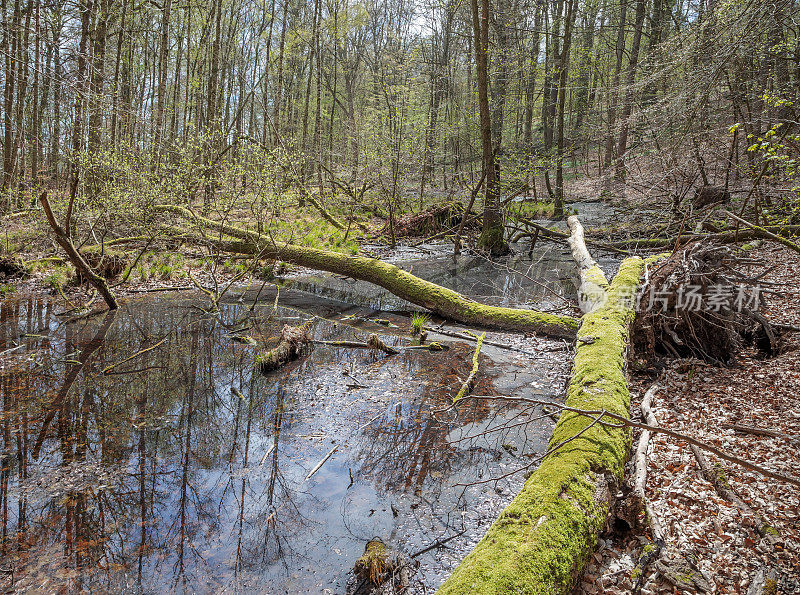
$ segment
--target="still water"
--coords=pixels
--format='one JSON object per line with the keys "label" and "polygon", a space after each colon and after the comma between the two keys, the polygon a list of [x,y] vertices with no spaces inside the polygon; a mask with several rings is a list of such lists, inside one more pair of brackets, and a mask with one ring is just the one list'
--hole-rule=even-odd
{"label": "still water", "polygon": [[[253,369],[254,347],[231,340],[232,335],[248,334],[267,346],[275,344],[283,324],[305,324],[314,340],[362,340],[377,331],[387,344],[410,345],[407,318],[283,289],[276,309],[274,289],[267,289],[253,306],[252,295],[231,297],[218,314],[205,314],[203,297],[187,293],[152,295],[128,300],[119,311],[76,320],[60,315],[63,304],[42,297],[0,302],[0,353],[19,344],[19,349],[0,356],[2,549],[0,563],[6,588],[42,591],[188,592],[341,593],[367,540],[377,537],[408,556],[441,539],[464,531],[460,537],[414,558],[420,564],[410,591],[434,590],[477,541],[523,483],[521,473],[495,482],[464,486],[523,466],[545,447],[553,423],[548,419],[522,424],[531,410],[470,399],[455,411],[447,407],[470,370],[474,344],[431,334],[451,348],[440,352],[405,350],[391,358],[373,351],[316,345],[308,356],[266,376]],[[529,354],[485,346],[474,394],[558,395],[568,366],[568,354],[555,343],[491,333],[495,341],[519,343]],[[377,317],[390,320],[390,326],[371,322]]]}

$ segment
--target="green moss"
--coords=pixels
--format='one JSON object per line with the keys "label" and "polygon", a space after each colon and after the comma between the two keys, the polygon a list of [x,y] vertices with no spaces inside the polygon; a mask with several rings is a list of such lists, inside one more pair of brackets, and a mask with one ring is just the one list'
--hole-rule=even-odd
{"label": "green moss", "polygon": [[724,467],[719,462],[715,462],[713,471],[716,481],[718,484],[726,488],[730,488],[726,471]]}
{"label": "green moss", "polygon": [[763,535],[769,535],[773,536],[778,537],[780,536],[779,532],[773,527],[767,524],[763,524],[760,529],[760,533]]}
{"label": "green moss", "polygon": [[[575,438],[548,456],[526,482],[521,492],[503,512],[474,550],[464,560],[439,590],[442,594],[481,593],[507,593],[552,594],[568,592],[579,571],[592,551],[597,535],[604,524],[608,513],[608,501],[598,496],[598,489],[602,487],[601,475],[621,479],[630,445],[629,430],[597,425],[587,429],[593,420],[575,413],[562,412],[550,442],[551,449],[569,438]],[[632,303],[644,263],[639,257],[625,260],[608,290],[608,300],[604,306],[583,317],[578,337],[595,337],[594,342],[578,344],[566,402],[571,407],[612,411],[626,417],[629,413],[630,398],[623,367],[629,324],[633,317]]]}
{"label": "green moss", "polygon": [[777,595],[777,581],[774,579],[767,579],[762,589],[763,595]]}
{"label": "green moss", "polygon": [[695,576],[698,574],[694,572],[676,572],[671,576],[681,583],[692,584]]}
{"label": "green moss", "polygon": [[504,227],[502,224],[488,229],[483,229],[477,241],[479,247],[489,251],[493,255],[504,255],[509,253],[509,247],[504,237]]}

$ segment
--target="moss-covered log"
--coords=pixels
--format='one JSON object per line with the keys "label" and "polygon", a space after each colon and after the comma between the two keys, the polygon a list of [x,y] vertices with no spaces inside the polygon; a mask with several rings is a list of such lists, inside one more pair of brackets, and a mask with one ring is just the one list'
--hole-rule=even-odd
{"label": "moss-covered log", "polygon": [[589,312],[601,306],[605,300],[608,287],[608,282],[602,270],[591,256],[586,247],[583,228],[576,216],[569,216],[567,222],[572,235],[566,240],[571,249],[573,257],[579,269],[580,283],[578,290],[579,304],[583,312]]}
{"label": "moss-covered log", "polygon": [[[502,513],[472,553],[468,555],[439,590],[439,594],[486,593],[523,593],[549,595],[569,592],[582,571],[608,515],[616,490],[615,483],[622,480],[624,467],[630,448],[630,430],[596,424],[587,429],[593,420],[573,412],[563,411],[549,443],[551,448],[574,438],[547,456],[527,481],[521,492]],[[578,334],[579,339],[566,404],[574,408],[609,411],[627,417],[629,413],[630,398],[624,368],[629,326],[634,314],[632,304],[644,263],[639,257],[624,260],[608,291],[608,298],[602,306],[584,315]]]}
{"label": "moss-covered log", "polygon": [[205,218],[183,207],[171,205],[155,206],[156,211],[176,214],[202,227],[216,230],[240,241],[221,241],[216,244],[226,250],[280,260],[314,269],[327,271],[376,284],[405,300],[447,318],[466,324],[481,325],[494,328],[533,332],[561,338],[574,338],[579,322],[573,318],[524,309],[517,309],[486,305],[468,299],[456,292],[419,278],[396,266],[377,259],[346,255],[319,249],[277,242],[268,237],[252,231]]}

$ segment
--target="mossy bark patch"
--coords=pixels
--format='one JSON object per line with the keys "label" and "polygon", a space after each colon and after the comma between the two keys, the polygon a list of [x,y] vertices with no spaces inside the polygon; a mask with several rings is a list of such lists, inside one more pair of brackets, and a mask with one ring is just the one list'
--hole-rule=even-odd
{"label": "mossy bark patch", "polygon": [[[548,456],[526,482],[521,492],[503,512],[474,550],[468,555],[439,590],[441,594],[481,593],[522,593],[551,595],[568,592],[582,570],[608,515],[615,480],[621,480],[630,445],[630,431],[598,424],[586,430],[593,420],[572,412],[562,412],[550,442],[551,448],[583,431],[579,436]],[[624,260],[608,291],[608,298],[603,306],[583,316],[578,336],[593,340],[578,343],[566,404],[574,408],[607,410],[625,416],[629,415],[630,397],[624,370],[624,360],[635,295],[644,263],[639,257]]]}

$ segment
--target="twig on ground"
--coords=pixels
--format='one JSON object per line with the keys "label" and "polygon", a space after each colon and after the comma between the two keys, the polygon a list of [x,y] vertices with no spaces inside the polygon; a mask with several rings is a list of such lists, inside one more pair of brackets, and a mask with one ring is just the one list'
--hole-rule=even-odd
{"label": "twig on ground", "polygon": [[319,470],[324,464],[335,452],[339,446],[338,444],[333,447],[317,465],[305,476],[304,481],[308,481],[313,475],[319,471]]}
{"label": "twig on ground", "polygon": [[411,554],[409,557],[414,558],[419,556],[433,549],[441,547],[450,541],[462,535],[467,531],[465,529],[453,535],[440,539],[428,546]]}

